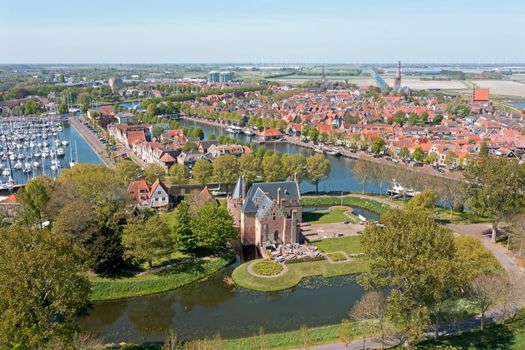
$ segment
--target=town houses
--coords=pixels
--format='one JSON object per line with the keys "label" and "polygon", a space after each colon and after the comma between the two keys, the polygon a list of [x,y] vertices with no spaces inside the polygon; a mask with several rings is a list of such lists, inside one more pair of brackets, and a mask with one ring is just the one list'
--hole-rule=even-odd
{"label": "town houses", "polygon": [[145,180],[139,180],[129,183],[127,190],[128,198],[128,207],[131,209],[153,209],[159,212],[166,212],[172,207],[173,203],[168,188],[158,178],[150,187]]}

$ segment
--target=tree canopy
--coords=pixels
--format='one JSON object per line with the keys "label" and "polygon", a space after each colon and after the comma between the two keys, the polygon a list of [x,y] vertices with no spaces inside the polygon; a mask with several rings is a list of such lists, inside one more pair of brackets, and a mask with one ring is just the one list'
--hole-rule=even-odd
{"label": "tree canopy", "polygon": [[496,236],[497,225],[503,218],[510,217],[518,213],[525,203],[524,188],[525,190],[525,169],[519,165],[517,161],[504,158],[494,157],[481,157],[469,163],[464,175],[466,180],[465,191],[468,205],[478,214],[490,218],[493,224],[492,241],[495,242]]}
{"label": "tree canopy", "polygon": [[19,349],[44,348],[51,343],[65,349],[71,343],[74,333],[78,329],[77,320],[88,304],[90,289],[89,283],[84,273],[84,254],[64,236],[51,234],[47,229],[34,229],[18,226],[0,229],[0,307],[2,314],[0,318],[0,347],[6,349],[10,348]]}

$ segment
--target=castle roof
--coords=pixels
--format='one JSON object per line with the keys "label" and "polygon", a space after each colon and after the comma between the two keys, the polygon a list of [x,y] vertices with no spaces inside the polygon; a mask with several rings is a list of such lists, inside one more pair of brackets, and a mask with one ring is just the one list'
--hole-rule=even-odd
{"label": "castle roof", "polygon": [[259,211],[263,211],[267,209],[269,203],[276,199],[277,200],[279,188],[281,192],[281,198],[285,200],[299,200],[300,196],[296,182],[292,181],[281,181],[283,182],[254,183],[250,188],[247,194],[242,207],[241,208],[241,212],[246,213],[258,213]]}

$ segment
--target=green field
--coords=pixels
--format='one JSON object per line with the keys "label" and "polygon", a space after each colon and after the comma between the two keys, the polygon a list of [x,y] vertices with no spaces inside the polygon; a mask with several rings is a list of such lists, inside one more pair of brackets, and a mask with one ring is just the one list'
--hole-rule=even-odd
{"label": "green field", "polygon": [[[343,197],[343,205],[353,207],[357,207],[377,213],[381,214],[391,208],[387,205],[371,199],[367,199],[354,196],[350,195]],[[304,207],[317,207],[336,206],[341,204],[341,197],[333,196],[303,196],[301,200]]]}
{"label": "green field", "polygon": [[90,276],[90,281],[92,285],[92,291],[91,300],[95,301],[100,300],[106,300],[124,298],[148,295],[172,290],[206,277],[216,272],[230,264],[234,258],[234,253],[229,253],[222,257],[206,259],[188,259],[177,262],[172,267],[157,273],[138,276],[121,276],[113,278],[96,276]]}
{"label": "green field", "polygon": [[333,207],[328,210],[322,210],[310,212],[303,212],[302,216],[303,222],[308,222],[311,224],[315,224],[338,223],[348,221],[355,223],[356,221],[356,217],[350,213],[349,213],[347,208],[343,207]]}
{"label": "green field", "polygon": [[276,277],[270,278],[257,277],[249,273],[247,269],[252,262],[245,263],[236,268],[233,272],[232,277],[235,283],[244,288],[261,291],[276,291],[290,288],[298,284],[303,278],[311,276],[333,277],[357,273],[367,272],[368,264],[364,257],[356,257],[347,262],[342,262],[334,264],[326,260],[288,264],[286,273]]}
{"label": "green field", "polygon": [[332,238],[319,241],[312,243],[319,248],[322,252],[327,253],[340,251],[344,251],[348,254],[362,253],[361,240],[361,236],[346,236],[348,237]]}

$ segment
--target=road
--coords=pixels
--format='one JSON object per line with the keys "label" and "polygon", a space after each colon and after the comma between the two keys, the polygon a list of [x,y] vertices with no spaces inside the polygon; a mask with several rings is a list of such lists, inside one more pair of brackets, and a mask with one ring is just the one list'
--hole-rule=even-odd
{"label": "road", "polygon": [[97,135],[96,135],[89,129],[76,117],[70,117],[69,121],[81,135],[96,153],[106,166],[110,168],[115,168],[115,163],[111,159],[107,157],[106,145],[102,143]]}

